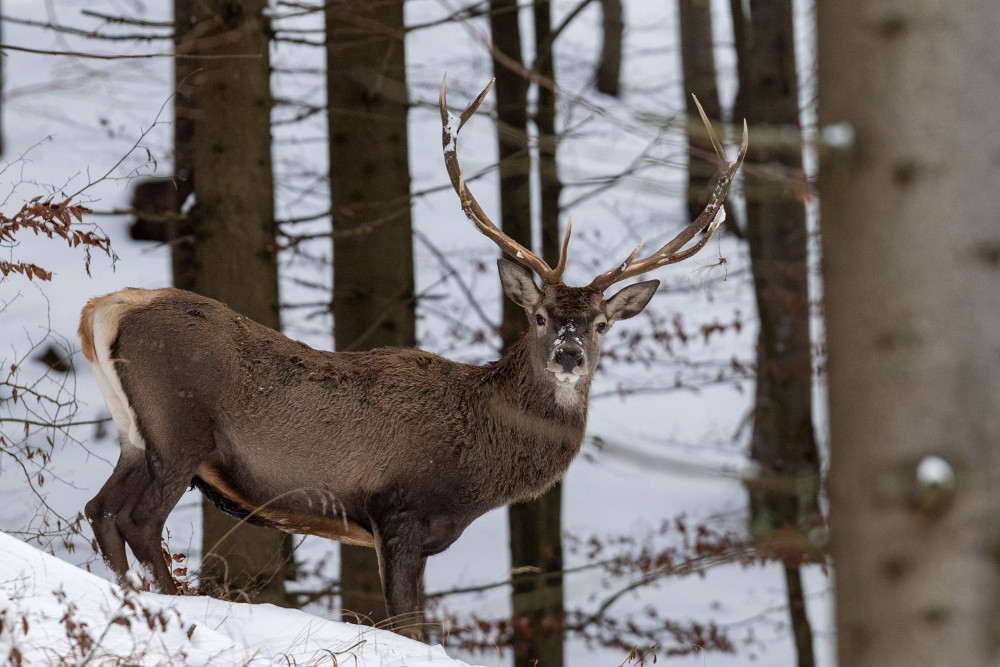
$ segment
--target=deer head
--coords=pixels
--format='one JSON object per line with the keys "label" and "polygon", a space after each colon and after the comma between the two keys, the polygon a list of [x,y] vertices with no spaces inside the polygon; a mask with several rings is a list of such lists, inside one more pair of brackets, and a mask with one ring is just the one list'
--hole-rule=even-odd
{"label": "deer head", "polygon": [[640,313],[656,291],[659,281],[646,281],[626,287],[605,301],[601,292],[589,287],[571,287],[561,283],[545,285],[544,290],[537,287],[529,270],[516,263],[500,258],[497,263],[505,295],[525,309],[529,322],[526,338],[533,342],[528,346],[537,368],[544,368],[558,382],[570,385],[581,379],[590,377],[598,358],[602,338],[616,321],[629,318]]}
{"label": "deer head", "polygon": [[[644,309],[660,284],[658,280],[644,281],[627,286],[606,300],[603,295],[614,284],[691,257],[704,247],[725,219],[724,201],[734,175],[742,163],[748,146],[748,134],[745,122],[741,147],[736,159],[729,161],[700,105],[695,100],[716,152],[723,164],[715,178],[715,187],[703,212],[672,239],[655,252],[640,258],[641,241],[625,260],[596,277],[586,287],[570,287],[562,281],[573,222],[568,221],[556,267],[551,267],[541,257],[508,236],[490,220],[466,185],[457,155],[457,134],[479,107],[493,85],[492,80],[458,117],[448,112],[446,96],[447,74],[440,88],[439,105],[443,129],[442,140],[446,168],[463,210],[479,230],[513,260],[498,259],[500,276],[505,295],[525,309],[529,322],[527,337],[535,343],[530,346],[538,367],[547,370],[557,382],[570,384],[591,376],[598,359],[602,337],[616,321],[633,317]],[[682,248],[703,230],[705,234],[689,248]],[[541,290],[534,281],[533,273],[542,280]]]}

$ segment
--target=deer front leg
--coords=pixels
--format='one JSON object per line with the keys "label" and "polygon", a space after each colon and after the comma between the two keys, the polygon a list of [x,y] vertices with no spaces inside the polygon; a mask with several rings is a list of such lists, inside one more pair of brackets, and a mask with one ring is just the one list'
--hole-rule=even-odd
{"label": "deer front leg", "polygon": [[399,634],[422,641],[425,637],[422,629],[423,619],[422,578],[426,559],[422,554],[424,537],[417,525],[392,521],[373,527],[381,581],[391,628]]}

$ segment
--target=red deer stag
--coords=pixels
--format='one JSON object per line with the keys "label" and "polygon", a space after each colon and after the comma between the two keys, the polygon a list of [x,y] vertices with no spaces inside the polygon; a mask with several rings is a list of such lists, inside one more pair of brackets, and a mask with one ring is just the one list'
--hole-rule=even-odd
{"label": "red deer stag", "polygon": [[[393,348],[337,353],[316,350],[241,316],[215,300],[176,289],[128,289],[92,299],[83,309],[79,333],[116,427],[121,454],[113,473],[85,510],[104,558],[119,578],[127,573],[126,543],[163,593],[177,591],[159,545],[165,518],[192,483],[224,511],[251,522],[291,533],[311,534],[376,549],[388,614],[396,618],[419,612],[419,583],[426,558],[449,547],[472,521],[491,509],[537,497],[559,480],[581,447],[586,423],[589,391],[602,339],[615,322],[638,315],[658,288],[656,279],[629,285],[606,300],[602,294],[613,284],[695,255],[724,219],[723,199],[747,149],[746,128],[738,157],[722,166],[706,210],[664,247],[640,259],[638,250],[584,287],[567,286],[560,280],[566,263],[569,224],[555,268],[504,234],[485,214],[464,183],[456,153],[456,136],[490,89],[492,82],[458,118],[447,112],[444,81],[440,94],[444,156],[448,173],[468,218],[515,261],[497,260],[504,293],[525,309],[531,326],[505,357],[481,367],[458,363],[422,350]],[[688,250],[680,249],[707,226],[706,234]],[[532,271],[542,279],[542,289],[533,282]]]}

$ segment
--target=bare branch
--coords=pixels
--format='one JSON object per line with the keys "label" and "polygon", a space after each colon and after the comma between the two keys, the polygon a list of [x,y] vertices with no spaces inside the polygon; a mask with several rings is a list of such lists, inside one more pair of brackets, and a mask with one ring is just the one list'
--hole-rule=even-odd
{"label": "bare branch", "polygon": [[60,51],[44,49],[37,49],[9,44],[0,44],[0,52],[7,50],[46,55],[73,57],[103,60],[147,59],[160,58],[168,58],[180,60],[208,60],[231,59],[260,59],[263,54],[189,54],[168,52],[164,53],[129,54],[102,54],[74,51]]}

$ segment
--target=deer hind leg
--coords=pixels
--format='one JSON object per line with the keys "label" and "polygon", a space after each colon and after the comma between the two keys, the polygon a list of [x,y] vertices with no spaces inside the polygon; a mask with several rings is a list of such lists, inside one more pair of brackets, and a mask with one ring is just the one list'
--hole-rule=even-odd
{"label": "deer hind leg", "polygon": [[124,581],[128,568],[125,545],[131,549],[136,559],[152,577],[155,584],[162,593],[176,594],[176,587],[161,548],[161,537],[166,518],[186,490],[198,461],[182,462],[169,470],[157,461],[157,454],[152,451],[123,446],[121,456],[112,474],[97,495],[85,506],[85,512],[91,524],[104,559],[120,581]]}
{"label": "deer hind leg", "polygon": [[164,525],[167,517],[188,488],[198,461],[176,461],[170,470],[156,460],[157,455],[148,447],[141,471],[134,479],[140,483],[116,518],[116,526],[138,561],[152,577],[155,584],[161,593],[173,594],[177,592],[169,566],[164,556],[161,541]]}
{"label": "deer hind leg", "polygon": [[140,450],[123,446],[119,459],[111,475],[95,497],[86,504],[85,513],[93,529],[102,557],[119,580],[123,580],[128,568],[124,539],[117,525],[117,519],[122,510],[129,503],[129,491],[142,483],[143,471],[146,465],[144,453]]}

